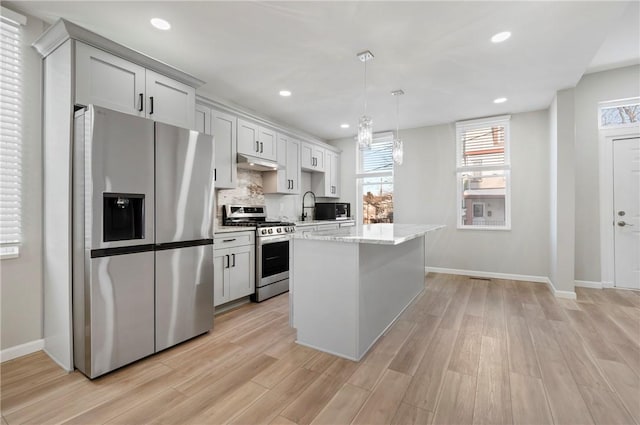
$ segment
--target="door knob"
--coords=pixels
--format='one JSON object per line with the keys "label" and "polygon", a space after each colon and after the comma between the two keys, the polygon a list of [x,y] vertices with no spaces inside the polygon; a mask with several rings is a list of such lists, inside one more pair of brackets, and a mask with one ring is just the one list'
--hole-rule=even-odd
{"label": "door knob", "polygon": [[618,220],[617,225],[621,227],[630,226],[634,226],[631,224],[627,223],[624,221],[619,221]]}

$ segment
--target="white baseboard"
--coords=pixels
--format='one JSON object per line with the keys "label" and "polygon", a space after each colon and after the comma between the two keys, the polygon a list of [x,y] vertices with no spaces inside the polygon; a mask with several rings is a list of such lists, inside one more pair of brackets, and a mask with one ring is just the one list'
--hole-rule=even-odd
{"label": "white baseboard", "polygon": [[27,343],[5,349],[0,351],[0,362],[4,362],[36,352],[44,349],[44,339],[41,339],[33,341]]}
{"label": "white baseboard", "polygon": [[605,288],[614,288],[614,282],[610,281],[605,281],[603,282],[602,283],[602,287]]}
{"label": "white baseboard", "polygon": [[489,278],[523,281],[543,283],[547,283],[549,278],[542,276],[536,276],[490,272],[443,268],[435,267],[426,267],[425,270],[428,274],[430,272],[437,273],[459,275],[476,277]]}
{"label": "white baseboard", "polygon": [[604,283],[591,281],[575,280],[574,284],[578,287],[601,289],[605,286],[602,284]]}
{"label": "white baseboard", "polygon": [[546,284],[554,295],[559,298],[577,299],[575,291],[558,291],[547,276],[538,276],[513,274],[479,271],[433,267],[425,267],[425,272],[430,273],[428,272],[458,275],[487,278],[489,278],[533,282]]}

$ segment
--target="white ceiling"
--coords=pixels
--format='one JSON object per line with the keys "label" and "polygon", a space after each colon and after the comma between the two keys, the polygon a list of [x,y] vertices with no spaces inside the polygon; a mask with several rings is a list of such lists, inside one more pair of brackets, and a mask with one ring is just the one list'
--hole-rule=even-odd
{"label": "white ceiling", "polygon": [[[353,135],[363,108],[363,66],[355,54],[368,48],[376,57],[368,63],[369,113],[373,118],[375,132],[396,127],[395,100],[389,92],[402,88],[406,93],[401,99],[400,128],[411,128],[485,116],[547,108],[556,90],[574,86],[585,72],[640,62],[638,1],[621,2],[598,1],[464,2],[328,2],[322,1],[266,2],[231,1],[187,2],[148,1],[144,2],[5,2],[15,8],[50,22],[62,17],[183,70],[207,82],[198,92],[204,96],[231,102],[327,140]],[[148,24],[151,17],[161,17],[171,22],[172,30],[162,33]],[[512,32],[512,38],[501,44],[492,44],[488,38],[504,29]],[[290,98],[279,97],[278,91],[285,88],[294,92]],[[505,96],[509,102],[496,106],[491,100]],[[345,131],[338,126],[345,121],[352,126]]]}

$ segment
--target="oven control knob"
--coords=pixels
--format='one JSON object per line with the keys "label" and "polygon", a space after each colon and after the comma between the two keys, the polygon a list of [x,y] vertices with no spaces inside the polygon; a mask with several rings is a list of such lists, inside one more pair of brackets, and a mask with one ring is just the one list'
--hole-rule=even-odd
{"label": "oven control knob", "polygon": [[262,229],[261,232],[261,234],[264,234],[262,235],[266,234],[267,230],[266,229]]}
{"label": "oven control knob", "polygon": [[268,233],[271,234],[273,233],[273,229],[268,229]]}
{"label": "oven control knob", "polygon": [[277,228],[277,232],[280,233],[282,232],[282,228]]}

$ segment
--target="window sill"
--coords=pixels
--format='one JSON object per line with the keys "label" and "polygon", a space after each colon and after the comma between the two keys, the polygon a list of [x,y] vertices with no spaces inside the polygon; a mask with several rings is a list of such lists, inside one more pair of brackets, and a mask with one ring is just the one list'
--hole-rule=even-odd
{"label": "window sill", "polygon": [[0,247],[0,260],[14,259],[19,257],[19,247],[17,246],[9,246],[7,247]]}

